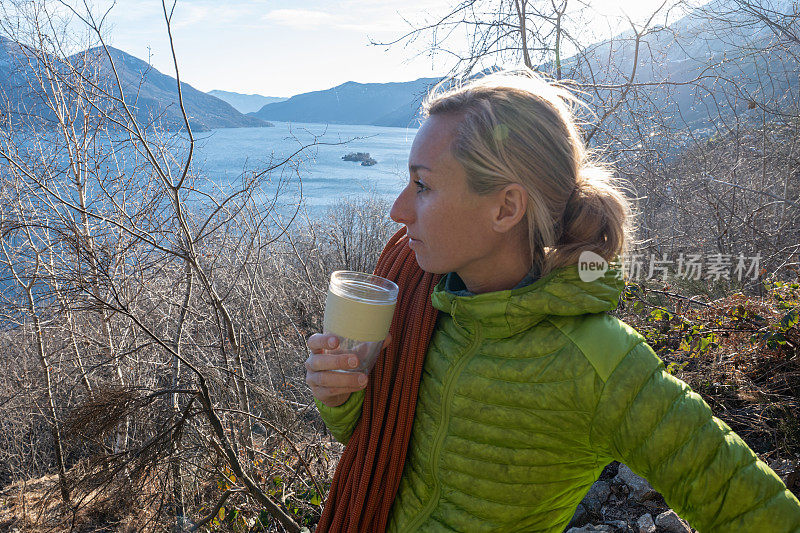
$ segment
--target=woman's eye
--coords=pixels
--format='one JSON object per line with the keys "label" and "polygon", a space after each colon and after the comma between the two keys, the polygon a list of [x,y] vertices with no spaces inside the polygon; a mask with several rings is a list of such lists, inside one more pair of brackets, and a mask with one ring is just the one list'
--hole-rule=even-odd
{"label": "woman's eye", "polygon": [[426,190],[428,190],[428,188],[425,184],[418,180],[414,180],[414,182],[417,188],[417,192],[422,192]]}

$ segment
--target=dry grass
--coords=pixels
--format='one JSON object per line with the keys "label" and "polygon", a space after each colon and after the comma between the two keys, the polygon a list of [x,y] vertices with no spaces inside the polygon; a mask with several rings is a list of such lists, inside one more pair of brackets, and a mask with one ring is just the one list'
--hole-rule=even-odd
{"label": "dry grass", "polygon": [[153,510],[145,506],[138,506],[132,501],[131,491],[119,486],[102,485],[86,492],[74,491],[70,505],[65,505],[60,496],[57,475],[49,475],[37,479],[14,483],[4,488],[0,494],[0,532],[79,532],[84,533],[106,531],[113,531],[123,533],[152,530]]}
{"label": "dry grass", "polygon": [[[165,512],[165,487],[158,481],[168,477],[162,468],[153,468],[144,479],[135,480],[123,474],[111,476],[101,460],[83,460],[68,472],[71,488],[71,502],[67,505],[61,500],[57,474],[13,483],[0,490],[0,532],[119,532],[123,533],[165,531],[172,528],[170,512]],[[315,482],[308,477],[309,470],[322,491],[327,491],[343,446],[315,434],[304,440],[297,438],[293,446],[272,446],[265,437],[256,444],[256,459],[251,471],[258,484],[269,494],[290,509],[299,521],[305,519],[317,523],[321,509]],[[193,496],[186,503],[188,526],[206,516],[224,489],[237,487],[235,476],[223,467],[222,474],[195,478],[198,484],[192,492]],[[226,509],[235,509],[241,523],[203,527],[202,531],[216,530],[255,524],[262,507],[243,493],[237,493],[226,501]],[[284,531],[276,525],[270,524],[265,528],[245,529],[256,531]]]}

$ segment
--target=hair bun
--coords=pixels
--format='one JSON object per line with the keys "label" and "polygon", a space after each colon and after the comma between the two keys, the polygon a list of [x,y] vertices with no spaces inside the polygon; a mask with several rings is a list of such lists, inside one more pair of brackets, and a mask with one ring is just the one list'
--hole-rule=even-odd
{"label": "hair bun", "polygon": [[629,204],[620,188],[615,186],[610,172],[602,167],[592,167],[582,178],[576,185],[567,201],[561,224],[562,231],[556,246],[547,259],[552,268],[574,263],[582,251],[592,251],[610,261],[623,251],[626,241],[627,227],[629,219]]}

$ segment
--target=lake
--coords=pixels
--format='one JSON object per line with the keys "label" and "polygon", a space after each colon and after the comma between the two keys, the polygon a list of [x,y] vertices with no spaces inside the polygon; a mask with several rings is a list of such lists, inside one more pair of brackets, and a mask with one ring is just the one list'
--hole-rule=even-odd
{"label": "lake", "polygon": [[[317,144],[306,149],[294,159],[293,163],[272,172],[271,180],[264,186],[266,194],[273,194],[278,187],[282,188],[281,203],[294,204],[302,197],[312,216],[324,212],[326,208],[340,199],[373,195],[392,201],[408,181],[408,156],[416,129],[383,127],[360,125],[330,125],[322,124],[273,122],[276,127],[262,128],[226,128],[196,135],[195,169],[221,187],[235,184],[245,172],[260,171],[289,156],[305,145]],[[378,163],[373,166],[361,166],[360,162],[343,161],[341,157],[350,152],[368,152]]]}
{"label": "lake", "polygon": [[[269,202],[278,187],[282,190],[277,207],[277,213],[292,216],[301,197],[307,213],[312,219],[324,216],[329,206],[342,199],[363,197],[373,195],[391,202],[408,182],[408,156],[416,129],[381,127],[361,125],[335,125],[275,122],[275,127],[263,128],[225,128],[195,134],[196,144],[193,161],[195,173],[213,183],[203,189],[207,189],[235,187],[243,175],[269,167],[272,160],[281,160],[296,152],[301,146],[316,143],[296,157],[292,166],[283,166],[273,172],[270,180],[263,184],[265,202]],[[368,152],[378,163],[373,166],[361,166],[359,162],[344,161],[341,157],[350,152]],[[0,267],[0,289],[9,297],[14,284],[9,272]],[[103,198],[98,188],[90,182],[90,197]],[[185,152],[177,151],[178,163]],[[110,167],[105,170],[114,176],[114,169]],[[0,320],[0,329],[6,325]]]}

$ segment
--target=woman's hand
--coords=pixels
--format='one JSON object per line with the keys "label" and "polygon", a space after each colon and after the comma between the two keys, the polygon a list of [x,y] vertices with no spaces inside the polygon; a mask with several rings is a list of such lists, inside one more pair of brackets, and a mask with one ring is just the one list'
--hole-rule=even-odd
{"label": "woman's hand", "polygon": [[337,372],[337,370],[351,370],[357,367],[359,363],[357,356],[351,353],[337,354],[327,354],[322,351],[326,349],[333,350],[339,346],[339,339],[334,335],[314,334],[306,342],[311,354],[305,362],[306,374],[306,382],[310,388],[314,397],[329,407],[335,407],[344,403],[349,397],[351,393],[363,389],[366,385],[368,380],[366,374],[354,372]]}

